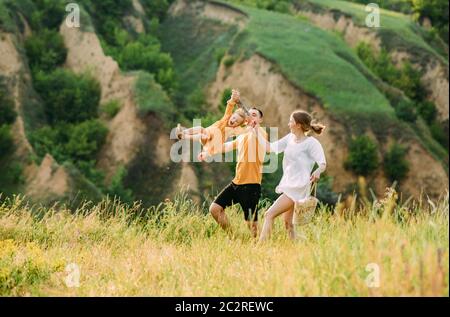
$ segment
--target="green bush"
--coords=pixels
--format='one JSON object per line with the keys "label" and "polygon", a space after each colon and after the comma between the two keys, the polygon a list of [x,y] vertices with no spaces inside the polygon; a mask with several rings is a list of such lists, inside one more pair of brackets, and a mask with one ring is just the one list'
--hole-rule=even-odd
{"label": "green bush", "polygon": [[395,112],[397,117],[402,120],[408,122],[415,122],[417,118],[417,115],[415,109],[414,104],[405,100],[401,100],[395,107]]}
{"label": "green bush", "polygon": [[149,18],[156,18],[161,21],[166,15],[169,7],[170,5],[174,0],[141,0],[141,4],[142,4],[146,13]]}
{"label": "green bush", "polygon": [[347,159],[344,164],[345,168],[354,172],[358,175],[364,176],[368,176],[377,169],[379,165],[379,161],[377,151],[377,145],[372,139],[367,136],[363,135],[357,137],[350,142],[349,151],[349,155]]}
{"label": "green bush", "polygon": [[236,60],[234,56],[227,56],[225,60],[224,61],[224,66],[227,68],[231,67],[235,62]]}
{"label": "green bush", "polygon": [[48,75],[42,72],[36,73],[34,85],[37,91],[42,98],[47,119],[51,125],[61,122],[74,123],[85,121],[97,117],[101,91],[99,83],[94,79],[87,75],[78,75],[66,70],[58,69]]}
{"label": "green bush", "polygon": [[99,120],[89,120],[78,124],[69,126],[69,137],[68,141],[65,145],[65,151],[73,161],[84,161],[95,160],[98,151],[105,141],[108,130]]}
{"label": "green bush", "polygon": [[31,27],[36,30],[36,29],[45,28],[56,30],[58,30],[59,27],[66,15],[65,8],[65,1],[61,0],[32,0],[37,9],[31,15]]}
{"label": "green bush", "polygon": [[42,157],[49,153],[59,162],[61,163],[67,160],[73,162],[95,160],[98,151],[105,141],[107,133],[107,129],[102,123],[97,120],[89,120],[76,124],[69,124],[61,123],[55,126],[46,126],[30,133],[30,141],[37,155]]}
{"label": "green bush", "polygon": [[221,99],[219,106],[219,109],[221,113],[224,113],[226,108],[227,102],[230,98],[232,94],[232,90],[231,88],[227,88],[223,91]]}
{"label": "green bush", "polygon": [[173,62],[171,57],[169,54],[161,52],[161,47],[158,40],[154,37],[150,35],[140,35],[137,41],[130,41],[119,50],[119,54],[116,58],[122,68],[126,70],[143,70],[148,72],[154,74],[156,79],[165,89],[169,90],[174,87],[175,79],[173,68]]}
{"label": "green bush", "polygon": [[17,115],[14,109],[14,102],[10,96],[7,88],[3,81],[3,78],[0,78],[0,125],[8,124],[12,124],[15,120]]}
{"label": "green bush", "polygon": [[131,204],[134,200],[134,198],[132,190],[125,188],[124,183],[123,185],[124,179],[127,175],[127,170],[122,166],[120,167],[119,167],[112,179],[110,185],[107,189],[107,194],[113,197],[120,197],[120,198],[122,202]]}
{"label": "green bush", "polygon": [[323,175],[320,180],[317,187],[317,197],[322,203],[330,205],[334,205],[337,203],[338,199],[338,195],[333,191],[332,186],[333,179],[329,176],[327,175]]}
{"label": "green bush", "polygon": [[425,1],[421,0],[409,0],[413,7],[413,11],[418,17],[419,21],[423,21],[426,17],[430,19],[434,28],[436,29],[443,40],[448,44],[449,26],[449,2],[446,0],[429,0]]}
{"label": "green bush", "polygon": [[6,156],[13,148],[14,143],[13,142],[10,125],[1,125],[0,128],[0,158]]}
{"label": "green bush", "polygon": [[427,101],[424,101],[417,104],[417,110],[420,115],[428,124],[432,124],[435,120],[437,115],[437,110],[435,104],[431,102]]}
{"label": "green bush", "polygon": [[405,62],[400,69],[396,68],[387,50],[383,49],[377,57],[369,44],[362,42],[356,48],[357,54],[370,70],[371,70],[380,78],[385,82],[403,91],[405,95],[414,100],[421,100],[425,97],[426,92],[421,83],[421,74],[418,70],[414,69],[409,62]]}
{"label": "green bush", "polygon": [[152,112],[157,114],[167,122],[172,122],[173,117],[176,113],[175,108],[167,94],[159,84],[155,80],[153,75],[145,72],[141,72],[136,81],[134,87],[134,92],[141,115],[145,115]]}
{"label": "green bush", "polygon": [[112,100],[101,106],[101,111],[105,113],[110,119],[115,117],[120,110],[121,109],[121,105],[119,101],[117,100]]}
{"label": "green bush", "polygon": [[30,36],[25,42],[25,47],[26,53],[30,66],[33,71],[41,70],[47,72],[54,70],[58,66],[62,65],[66,61],[67,51],[62,36],[56,31],[54,31],[45,29]]}
{"label": "green bush", "polygon": [[448,150],[449,148],[449,142],[448,127],[446,132],[444,127],[440,124],[437,122],[432,122],[429,127],[432,137],[443,146]]}
{"label": "green bush", "polygon": [[64,127],[60,126],[56,127],[45,126],[29,133],[29,140],[35,152],[38,157],[43,158],[49,152],[57,161],[62,163],[69,158],[65,152],[64,145],[67,141],[69,137],[67,131],[65,124]]}
{"label": "green bush", "polygon": [[[405,62],[400,69],[393,73],[393,77],[386,78],[386,81],[391,84],[395,87],[401,90],[410,98],[417,101],[422,100],[426,97],[426,93],[425,89],[422,85],[421,80],[421,72],[417,70],[412,67],[411,63]],[[390,60],[385,63],[392,63]],[[380,70],[383,71],[383,69]]]}
{"label": "green bush", "polygon": [[394,143],[389,150],[385,155],[384,160],[384,170],[387,177],[393,182],[395,181],[400,182],[406,177],[409,171],[409,162],[404,158],[407,154],[407,149],[404,147],[396,143]]}
{"label": "green bush", "polygon": [[81,3],[91,16],[97,31],[110,45],[114,43],[115,37],[115,30],[122,27],[122,19],[127,13],[131,12],[133,7],[132,0],[104,0],[100,1],[94,0],[80,0]]}

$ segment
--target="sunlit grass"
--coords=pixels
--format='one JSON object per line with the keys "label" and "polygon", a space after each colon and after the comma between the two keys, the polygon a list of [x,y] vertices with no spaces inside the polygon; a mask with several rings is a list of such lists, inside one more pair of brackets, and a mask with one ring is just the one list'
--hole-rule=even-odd
{"label": "sunlit grass", "polygon": [[[234,230],[231,236],[221,231],[210,216],[204,211],[206,206],[199,207],[181,195],[175,202],[166,202],[157,208],[143,210],[136,206],[127,207],[112,201],[81,207],[75,214],[60,208],[33,210],[19,199],[5,203],[0,207],[0,294],[4,296],[110,296],[353,296],[448,296],[449,241],[448,222],[448,196],[434,207],[425,202],[410,202],[404,206],[395,206],[389,201],[356,210],[338,205],[335,214],[324,206],[318,211],[313,223],[298,230],[299,239],[295,243],[288,240],[281,220],[277,220],[272,239],[267,244],[259,245],[248,234],[242,216],[237,209],[228,210]],[[371,262],[380,267],[380,287],[371,289],[366,283],[369,273],[366,269]],[[68,287],[66,281],[74,271],[65,271],[66,265],[74,262],[80,269],[79,287]]]}

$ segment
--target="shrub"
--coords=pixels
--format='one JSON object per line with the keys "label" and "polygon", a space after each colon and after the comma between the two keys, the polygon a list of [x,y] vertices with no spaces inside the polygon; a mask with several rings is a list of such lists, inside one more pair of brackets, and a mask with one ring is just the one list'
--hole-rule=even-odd
{"label": "shrub", "polygon": [[0,128],[0,158],[8,154],[13,148],[13,141],[11,133],[11,129],[9,125],[1,125]]}
{"label": "shrub", "polygon": [[25,42],[25,46],[26,54],[30,64],[30,66],[34,72],[40,70],[47,72],[54,70],[58,66],[62,65],[66,61],[67,51],[62,36],[56,31],[55,31],[45,29],[30,36]]}
{"label": "shrub", "polygon": [[84,161],[95,160],[98,151],[105,141],[108,130],[102,123],[97,120],[89,120],[78,124],[69,126],[69,137],[68,141],[65,145],[65,151],[72,161]]}
{"label": "shrub", "polygon": [[136,98],[139,110],[142,115],[147,115],[150,111],[159,115],[167,122],[170,122],[172,117],[175,113],[175,108],[171,101],[165,92],[159,84],[155,82],[154,76],[145,72],[141,72],[138,77],[135,83],[134,87],[134,91]]}
{"label": "shrub", "polygon": [[407,175],[409,171],[409,164],[405,157],[407,154],[407,149],[404,147],[396,143],[394,143],[389,150],[385,155],[384,160],[384,170],[387,176],[392,182],[395,181],[401,182]]}
{"label": "shrub", "polygon": [[5,85],[4,86],[3,81],[0,77],[0,126],[6,124],[10,124],[14,123],[15,120],[17,115],[14,109],[14,104],[13,100],[9,97],[8,92]]}
{"label": "shrub", "polygon": [[424,101],[417,104],[417,110],[421,117],[429,124],[433,123],[436,118],[437,114],[437,110],[435,104],[429,101]]}
{"label": "shrub", "polygon": [[230,98],[232,93],[232,89],[231,88],[227,88],[223,91],[221,100],[219,105],[219,109],[221,113],[224,113],[226,108],[227,102]]}
{"label": "shrub", "polygon": [[50,124],[54,125],[59,122],[75,123],[91,119],[97,117],[98,105],[99,105],[101,90],[99,83],[94,79],[87,75],[77,75],[66,70],[58,69],[48,75],[40,71],[36,76],[34,85],[43,100],[46,116]]}
{"label": "shrub", "polygon": [[449,142],[448,127],[446,132],[444,127],[440,124],[438,122],[434,122],[429,126],[432,137],[443,146],[447,149],[449,148]]}
{"label": "shrub", "polygon": [[147,15],[151,18],[157,18],[161,21],[165,16],[168,10],[170,3],[174,1],[172,0],[141,0],[141,2],[144,8]]}
{"label": "shrub", "polygon": [[45,126],[29,133],[29,140],[32,145],[34,150],[38,157],[43,158],[48,152],[54,157],[57,162],[63,162],[69,158],[64,151],[64,143],[67,142],[68,138],[66,126],[63,127],[55,127]]}
{"label": "shrub", "polygon": [[377,151],[377,146],[375,142],[371,140],[368,136],[363,135],[356,138],[351,141],[349,148],[349,155],[345,163],[345,168],[350,170],[354,172],[358,175],[367,176],[377,169],[379,163]]}
{"label": "shrub", "polygon": [[224,61],[224,66],[227,68],[231,67],[235,62],[236,61],[235,57],[231,56],[227,56],[225,60]]}
{"label": "shrub", "polygon": [[414,104],[405,100],[401,100],[395,107],[395,112],[397,117],[402,120],[408,122],[415,122],[417,118],[417,113],[416,115]]}
{"label": "shrub", "polygon": [[137,41],[130,41],[119,51],[116,57],[121,67],[126,70],[144,70],[155,75],[156,80],[166,89],[171,89],[174,85],[175,80],[173,69],[173,62],[171,57],[169,54],[161,52],[161,47],[157,38],[150,35],[140,35]]}
{"label": "shrub", "polygon": [[31,25],[33,29],[47,28],[57,30],[62,22],[66,14],[65,9],[65,5],[64,1],[60,0],[32,0],[36,6],[37,10],[32,13],[31,18]]}
{"label": "shrub", "polygon": [[96,154],[104,142],[107,134],[107,129],[102,123],[97,120],[90,120],[77,124],[59,124],[53,127],[46,126],[30,133],[30,141],[37,155],[42,157],[49,153],[59,162],[70,161],[74,162],[95,160]]}
{"label": "shrub", "polygon": [[121,109],[121,105],[119,101],[117,100],[112,100],[101,106],[101,109],[110,119],[115,117],[120,110]]}
{"label": "shrub", "polygon": [[132,190],[125,188],[124,184],[123,183],[127,173],[126,169],[122,166],[120,167],[119,167],[112,179],[110,185],[107,190],[107,194],[114,197],[120,197],[121,201],[125,203],[129,203],[129,204],[133,203],[134,199]]}
{"label": "shrub", "polygon": [[318,184],[317,191],[317,196],[320,201],[325,204],[331,205],[335,205],[337,203],[338,199],[338,195],[333,191],[332,186],[332,178],[329,176],[326,175],[322,176]]}
{"label": "shrub", "polygon": [[105,0],[101,1],[85,0],[80,1],[92,16],[96,29],[109,45],[114,43],[115,36],[114,31],[122,26],[122,17],[133,9],[132,0]]}

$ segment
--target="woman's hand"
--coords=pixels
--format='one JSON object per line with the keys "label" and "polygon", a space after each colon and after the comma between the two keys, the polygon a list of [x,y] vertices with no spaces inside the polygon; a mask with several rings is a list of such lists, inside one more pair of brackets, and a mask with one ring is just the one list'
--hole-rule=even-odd
{"label": "woman's hand", "polygon": [[321,172],[318,170],[317,170],[313,172],[310,178],[311,183],[318,182],[320,180]]}

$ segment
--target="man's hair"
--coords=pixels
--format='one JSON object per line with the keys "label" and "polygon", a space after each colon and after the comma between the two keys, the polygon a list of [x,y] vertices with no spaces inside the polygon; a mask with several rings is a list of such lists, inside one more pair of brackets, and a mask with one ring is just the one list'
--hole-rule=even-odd
{"label": "man's hair", "polygon": [[262,119],[263,117],[264,116],[262,111],[259,109],[255,107],[251,107],[253,108],[250,108],[250,110],[254,110],[258,111],[259,114]]}

